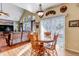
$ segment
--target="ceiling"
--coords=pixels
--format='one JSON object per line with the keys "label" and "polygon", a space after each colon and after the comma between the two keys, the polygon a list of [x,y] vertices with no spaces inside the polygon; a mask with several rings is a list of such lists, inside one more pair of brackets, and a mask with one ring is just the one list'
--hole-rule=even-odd
{"label": "ceiling", "polygon": [[[2,10],[5,12],[9,14],[9,16],[0,16],[0,19],[8,20],[17,21],[19,20],[23,12],[23,9],[16,6],[10,3],[2,3]],[[0,5],[0,10],[1,8],[1,3]]]}
{"label": "ceiling", "polygon": [[[14,5],[15,5],[22,8],[27,10],[33,13],[36,13],[39,9],[39,4],[41,3],[14,3]],[[51,7],[62,4],[60,3],[42,3],[42,9],[45,10],[47,8],[53,6]]]}
{"label": "ceiling", "polygon": [[[5,19],[5,20],[19,21],[19,20],[22,14],[23,14],[24,9],[27,10],[33,13],[36,13],[39,10],[39,3],[4,3],[2,4],[2,8],[4,12],[8,13],[10,16],[0,16],[0,19]],[[42,3],[42,8],[44,11],[47,8],[53,6],[59,5],[60,3]],[[1,7],[0,8],[1,9]],[[1,5],[0,5],[1,6]]]}

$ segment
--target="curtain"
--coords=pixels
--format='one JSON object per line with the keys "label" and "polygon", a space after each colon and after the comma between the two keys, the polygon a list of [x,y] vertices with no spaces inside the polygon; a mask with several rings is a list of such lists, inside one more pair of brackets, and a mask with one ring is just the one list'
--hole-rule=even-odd
{"label": "curtain", "polygon": [[41,20],[40,24],[41,30],[41,39],[44,39],[44,32],[51,32],[53,36],[54,33],[55,34],[59,34],[57,33],[64,34],[65,26],[65,17],[63,16],[56,16],[58,17],[53,17]]}
{"label": "curtain", "polygon": [[59,34],[59,37],[57,43],[60,47],[64,47],[65,37],[65,16],[58,16],[56,17],[51,17],[46,19],[42,19],[40,23],[40,34],[41,40],[47,40],[49,39],[45,39],[44,32],[51,32],[52,35],[57,34]]}

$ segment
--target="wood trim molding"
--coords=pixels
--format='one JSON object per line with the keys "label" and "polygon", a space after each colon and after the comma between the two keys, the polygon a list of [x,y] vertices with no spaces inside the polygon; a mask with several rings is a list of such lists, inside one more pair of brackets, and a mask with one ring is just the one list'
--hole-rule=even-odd
{"label": "wood trim molding", "polygon": [[79,54],[79,50],[69,49],[71,48],[65,48],[65,50],[66,50]]}

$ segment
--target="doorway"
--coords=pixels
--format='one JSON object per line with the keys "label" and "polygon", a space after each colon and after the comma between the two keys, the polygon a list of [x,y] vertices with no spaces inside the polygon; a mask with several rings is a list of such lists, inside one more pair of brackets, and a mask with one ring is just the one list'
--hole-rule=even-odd
{"label": "doorway", "polygon": [[44,19],[41,20],[40,25],[40,33],[41,31],[40,36],[42,40],[46,40],[44,39],[45,37],[44,36],[44,32],[51,32],[52,36],[54,34],[59,34],[59,37],[57,43],[59,53],[57,54],[62,55],[64,55],[65,41],[65,16],[55,16],[57,17],[52,17]]}

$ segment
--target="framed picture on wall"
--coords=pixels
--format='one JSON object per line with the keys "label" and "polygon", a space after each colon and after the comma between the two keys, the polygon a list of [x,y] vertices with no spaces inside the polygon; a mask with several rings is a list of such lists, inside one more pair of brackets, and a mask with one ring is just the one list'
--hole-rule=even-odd
{"label": "framed picture on wall", "polygon": [[79,20],[70,20],[69,23],[69,27],[79,27]]}

